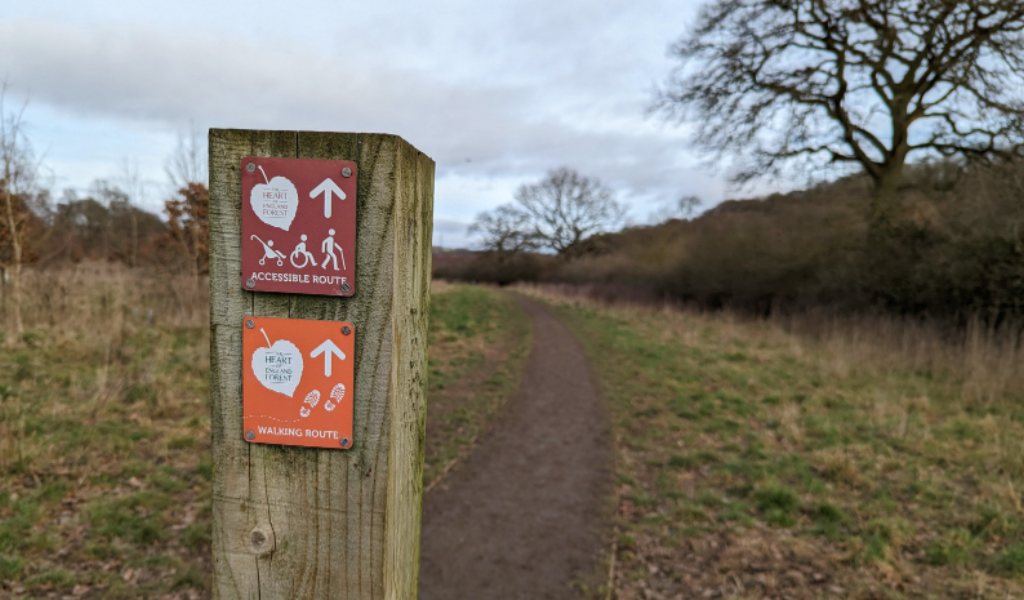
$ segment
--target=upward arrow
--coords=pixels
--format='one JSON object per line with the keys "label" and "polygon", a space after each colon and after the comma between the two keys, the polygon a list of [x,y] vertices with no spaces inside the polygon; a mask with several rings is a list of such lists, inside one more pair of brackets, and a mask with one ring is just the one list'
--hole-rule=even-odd
{"label": "upward arrow", "polygon": [[346,356],[329,338],[310,353],[310,357],[315,358],[323,353],[325,357],[324,373],[326,377],[330,377],[332,373],[332,354],[337,356],[341,360],[345,360]]}
{"label": "upward arrow", "polygon": [[323,182],[310,192],[310,198],[314,198],[324,193],[324,218],[330,218],[332,213],[332,193],[336,195],[342,200],[346,199],[346,195],[334,181],[330,178],[326,178]]}

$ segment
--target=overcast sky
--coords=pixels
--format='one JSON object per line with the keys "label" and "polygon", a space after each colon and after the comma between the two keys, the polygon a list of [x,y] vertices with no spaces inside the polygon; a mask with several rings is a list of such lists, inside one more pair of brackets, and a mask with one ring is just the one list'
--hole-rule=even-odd
{"label": "overcast sky", "polygon": [[29,96],[25,117],[33,144],[53,173],[55,191],[71,187],[84,194],[94,179],[115,177],[125,158],[137,165],[147,184],[145,207],[158,212],[169,189],[163,167],[178,138],[192,123],[203,132],[210,127],[386,132],[400,135],[437,161],[434,244],[466,246],[465,227],[478,212],[509,201],[517,185],[541,178],[550,169],[565,165],[610,184],[638,222],[682,195],[698,194],[708,207],[722,200],[728,191],[723,179],[689,150],[684,129],[645,115],[654,88],[674,66],[666,50],[690,25],[701,2],[682,0],[550,0],[399,2],[300,0],[280,2],[56,0],[0,0],[0,72],[9,82],[8,109]]}

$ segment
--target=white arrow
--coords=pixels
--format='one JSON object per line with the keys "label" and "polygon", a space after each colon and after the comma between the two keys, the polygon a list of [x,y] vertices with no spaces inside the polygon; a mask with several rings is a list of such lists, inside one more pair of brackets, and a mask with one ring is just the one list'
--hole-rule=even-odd
{"label": "white arrow", "polygon": [[332,213],[332,193],[336,195],[342,200],[346,199],[346,195],[331,178],[326,178],[323,182],[310,192],[310,198],[314,198],[324,193],[324,214],[325,218],[330,218]]}
{"label": "white arrow", "polygon": [[315,358],[323,353],[325,357],[324,375],[328,377],[332,375],[332,362],[331,358],[332,354],[336,355],[341,360],[345,360],[346,356],[329,338],[310,353],[310,357]]}

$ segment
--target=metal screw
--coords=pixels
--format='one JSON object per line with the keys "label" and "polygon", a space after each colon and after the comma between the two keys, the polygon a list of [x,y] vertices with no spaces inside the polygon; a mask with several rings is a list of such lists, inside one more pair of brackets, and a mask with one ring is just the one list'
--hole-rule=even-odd
{"label": "metal screw", "polygon": [[255,288],[256,284],[255,280],[251,278],[246,281],[246,288],[251,289]]}
{"label": "metal screw", "polygon": [[248,430],[245,435],[246,439],[251,441],[255,439],[255,432],[252,430]]}
{"label": "metal screw", "polygon": [[347,283],[342,283],[341,288],[340,288],[342,293],[349,293],[351,290],[351,286]]}
{"label": "metal screw", "polygon": [[347,178],[351,176],[352,172],[351,168],[347,167],[342,168],[342,173],[343,177]]}
{"label": "metal screw", "polygon": [[245,322],[246,327],[249,329],[253,329],[255,325],[254,320],[248,318]]}
{"label": "metal screw", "polygon": [[254,173],[256,169],[257,168],[255,163],[251,162],[247,164],[246,168],[249,173]]}
{"label": "metal screw", "polygon": [[351,329],[350,327],[346,325],[341,328],[341,332],[345,335],[349,335],[351,333]]}
{"label": "metal screw", "polygon": [[340,442],[340,446],[344,448],[350,447],[349,446],[351,441],[347,438],[341,438]]}

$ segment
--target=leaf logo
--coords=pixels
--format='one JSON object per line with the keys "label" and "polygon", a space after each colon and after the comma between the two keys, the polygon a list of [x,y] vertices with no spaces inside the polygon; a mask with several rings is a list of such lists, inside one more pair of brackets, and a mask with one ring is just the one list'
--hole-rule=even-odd
{"label": "leaf logo", "polygon": [[301,351],[291,342],[287,340],[278,340],[271,345],[264,329],[260,329],[268,343],[268,347],[258,349],[252,354],[251,367],[258,381],[269,390],[292,397],[301,380],[303,369],[303,359]]}
{"label": "leaf logo", "polygon": [[293,183],[281,175],[268,180],[265,172],[260,165],[259,169],[263,174],[265,183],[254,185],[250,194],[250,204],[253,211],[260,220],[268,225],[287,231],[294,220],[298,210],[299,196]]}

